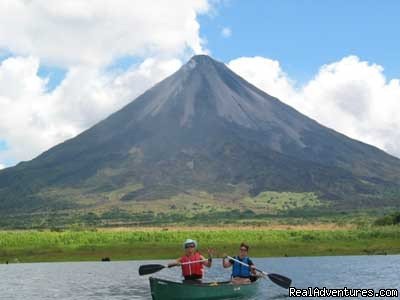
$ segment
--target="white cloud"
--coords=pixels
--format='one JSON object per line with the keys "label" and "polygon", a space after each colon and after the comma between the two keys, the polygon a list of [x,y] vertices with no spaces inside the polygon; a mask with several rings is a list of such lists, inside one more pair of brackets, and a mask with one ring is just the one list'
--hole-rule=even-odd
{"label": "white cloud", "polygon": [[0,165],[0,170],[5,168],[5,166],[1,164]]}
{"label": "white cloud", "polygon": [[[50,95],[56,103],[60,103],[56,106],[58,119],[64,118],[67,123],[76,125],[78,128],[78,132],[85,129],[106,117],[111,113],[121,108],[153,85],[178,69],[182,64],[180,60],[176,59],[164,59],[148,58],[138,65],[136,65],[121,73],[106,73],[94,68],[79,67],[70,69],[65,79],[60,86],[55,89]],[[85,82],[84,86],[81,82]]]}
{"label": "white cloud", "polygon": [[[20,157],[20,154],[24,152],[35,152],[36,148],[41,148],[48,143],[37,135],[40,131],[42,126],[40,122],[34,126],[38,119],[39,115],[45,114],[45,100],[43,97],[46,81],[36,76],[36,74],[39,64],[38,60],[31,57],[26,58],[10,58],[3,61],[0,67],[0,138],[7,141],[8,146],[7,149],[0,152],[0,161],[8,152],[12,152],[16,157]],[[21,141],[25,142],[17,145],[20,146],[11,151],[12,144],[9,142]],[[28,150],[23,145],[28,145],[32,149]],[[34,127],[38,129],[33,130]]]}
{"label": "white cloud", "polygon": [[[206,52],[199,31],[198,15],[213,10],[206,0],[141,1],[119,0],[111,2],[104,0],[37,1],[21,0],[2,0],[0,4],[0,52],[11,56],[0,63],[0,140],[6,141],[8,147],[0,152],[0,162],[13,161],[28,160],[54,145],[79,133],[129,102],[152,85],[176,70],[190,54]],[[260,88],[326,125],[357,139],[376,145],[400,157],[400,84],[398,79],[388,81],[381,66],[363,61],[353,55],[339,61],[323,66],[311,81],[298,88],[282,69],[278,61],[260,57],[241,57],[230,62],[229,67]],[[63,67],[67,72],[65,79],[51,92],[47,91],[48,79],[37,76],[40,64]],[[141,62],[124,71],[108,70],[108,66],[124,55],[138,57]],[[232,33],[229,27],[222,29],[221,34],[229,37]]]}
{"label": "white cloud", "polygon": [[243,57],[233,60],[228,63],[228,67],[251,83],[263,90],[268,92],[268,94],[281,99],[291,99],[295,93],[293,86],[294,82],[282,70],[278,61],[258,56],[253,57]]}
{"label": "white cloud", "polygon": [[222,37],[227,38],[231,37],[232,35],[232,30],[228,27],[224,27],[221,31],[221,33]]}
{"label": "white cloud", "polygon": [[[0,151],[0,162],[28,160],[56,144],[81,132],[126,104],[151,86],[176,70],[190,54],[207,52],[200,37],[197,16],[202,13],[207,13],[211,8],[207,0],[138,1],[124,0],[109,1],[103,0],[78,0],[50,2],[43,0],[30,1],[24,0],[0,0],[0,52],[11,56],[0,63],[0,140],[6,141],[8,147]],[[47,86],[49,79],[37,76],[40,65],[62,67],[67,73],[61,84],[49,92]],[[140,62],[123,71],[108,68],[118,59],[127,56],[135,57]]]}
{"label": "white cloud", "polygon": [[400,101],[400,89],[399,80],[388,81],[385,77],[383,67],[363,61],[355,56],[349,56],[337,62],[323,66],[313,80],[303,87],[301,98],[304,105],[304,112],[322,123],[354,138],[377,146],[400,157]]}
{"label": "white cloud", "polygon": [[26,160],[30,159],[56,144],[74,136],[125,105],[154,84],[178,69],[182,63],[177,59],[169,59],[165,60],[150,58],[122,73],[108,73],[102,72],[95,68],[81,66],[70,69],[62,83],[50,93],[46,92],[46,79],[38,78],[39,59],[31,57],[6,58],[0,65],[0,138],[7,141],[7,149],[0,152],[0,161],[13,160]]}
{"label": "white cloud", "polygon": [[109,64],[116,58],[130,55],[134,56],[147,57],[160,55],[170,57],[182,55],[187,49],[195,53],[200,53],[204,52],[201,39],[199,35],[199,24],[196,19],[198,14],[207,12],[209,8],[208,0],[172,0],[168,1],[160,0],[147,1],[117,0],[113,1],[103,0],[84,0],[55,1],[37,0],[33,1],[21,0],[2,0],[0,4],[0,49],[4,48],[16,55],[39,57],[43,63],[66,67],[85,64],[85,65],[100,66]]}
{"label": "white cloud", "polygon": [[246,57],[235,59],[227,65],[247,80],[266,92],[279,98],[286,103],[323,124],[351,137],[379,147],[400,158],[400,96],[400,83],[397,78],[389,81],[385,78],[383,66],[362,61],[357,56],[348,56],[337,62],[322,66],[314,78],[299,88],[295,88],[293,82],[281,69],[279,62],[259,57]]}

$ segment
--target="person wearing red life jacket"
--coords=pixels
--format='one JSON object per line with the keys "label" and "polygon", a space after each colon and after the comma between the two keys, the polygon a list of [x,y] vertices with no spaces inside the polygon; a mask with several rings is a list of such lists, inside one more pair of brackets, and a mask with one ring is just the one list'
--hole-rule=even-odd
{"label": "person wearing red life jacket", "polygon": [[185,252],[183,256],[177,259],[175,262],[168,264],[168,267],[181,266],[182,270],[182,274],[185,283],[196,283],[201,282],[204,274],[204,266],[210,268],[212,264],[212,257],[211,250],[208,250],[208,259],[207,259],[197,251],[197,242],[191,239],[188,239],[184,242],[183,247]]}

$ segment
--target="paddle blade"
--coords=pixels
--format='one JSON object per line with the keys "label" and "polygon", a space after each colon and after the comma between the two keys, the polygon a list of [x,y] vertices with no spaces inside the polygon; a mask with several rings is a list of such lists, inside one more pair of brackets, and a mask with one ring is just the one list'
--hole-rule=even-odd
{"label": "paddle blade", "polygon": [[154,273],[159,271],[165,268],[165,266],[164,265],[156,264],[150,264],[148,265],[143,265],[139,267],[139,275],[145,275]]}
{"label": "paddle blade", "polygon": [[267,275],[271,281],[280,286],[286,289],[287,289],[290,287],[292,280],[284,276],[277,274],[272,273]]}

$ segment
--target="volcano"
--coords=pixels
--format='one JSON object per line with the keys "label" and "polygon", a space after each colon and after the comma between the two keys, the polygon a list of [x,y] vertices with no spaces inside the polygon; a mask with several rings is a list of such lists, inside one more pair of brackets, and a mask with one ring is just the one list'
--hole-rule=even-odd
{"label": "volcano", "polygon": [[123,108],[79,135],[52,148],[31,161],[0,171],[0,208],[1,212],[36,212],[47,209],[57,210],[133,207],[140,204],[144,209],[152,204],[188,196],[187,201],[201,202],[203,197],[211,197],[217,202],[229,201],[233,207],[239,201],[242,209],[247,205],[241,199],[254,199],[266,191],[300,193],[311,193],[331,209],[340,208],[354,209],[367,207],[399,206],[400,160],[374,147],[349,138],[320,124],[257,88],[233,72],[224,64],[204,55],[197,55],[176,72],[157,84]]}

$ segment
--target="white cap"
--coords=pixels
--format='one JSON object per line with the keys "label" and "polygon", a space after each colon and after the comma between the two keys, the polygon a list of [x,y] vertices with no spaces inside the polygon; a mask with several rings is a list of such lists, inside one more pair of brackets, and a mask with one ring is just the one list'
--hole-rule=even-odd
{"label": "white cap", "polygon": [[184,242],[183,247],[185,250],[186,246],[186,245],[190,244],[194,244],[195,248],[197,248],[197,242],[196,240],[188,239]]}

